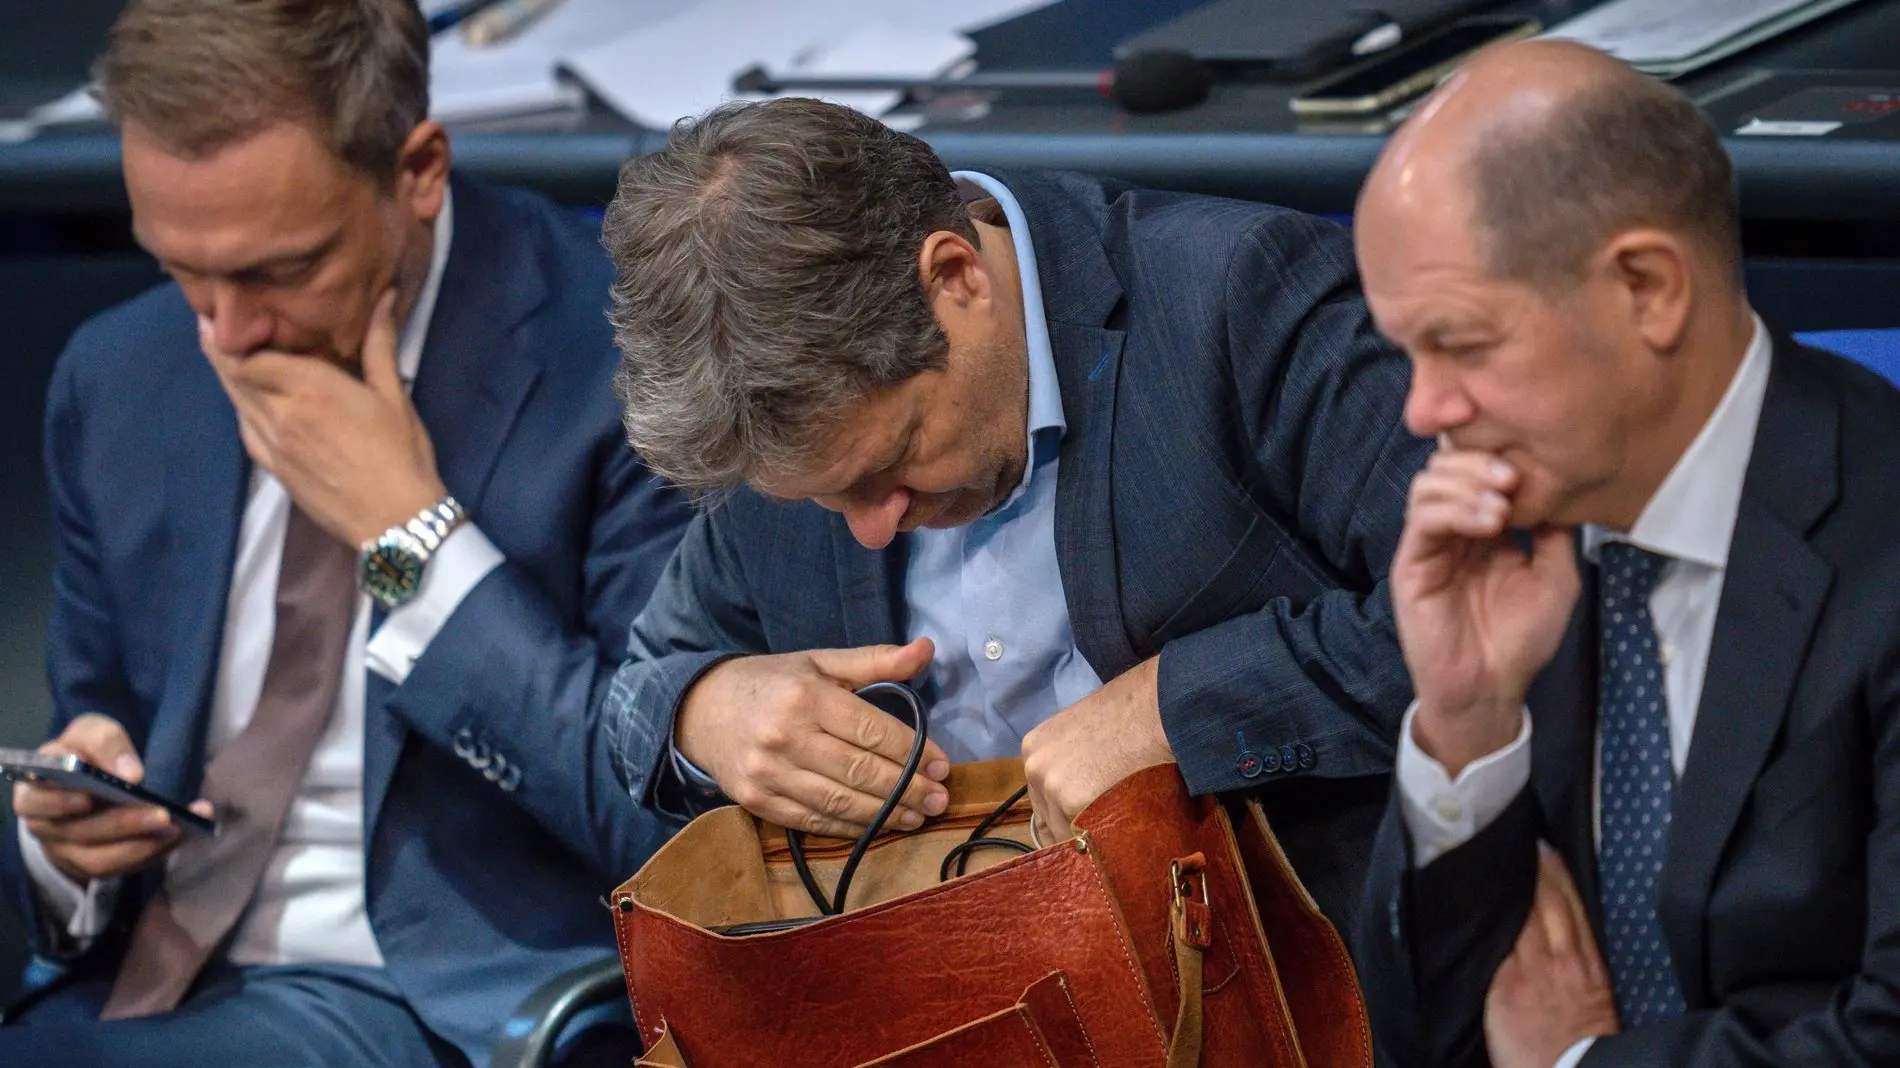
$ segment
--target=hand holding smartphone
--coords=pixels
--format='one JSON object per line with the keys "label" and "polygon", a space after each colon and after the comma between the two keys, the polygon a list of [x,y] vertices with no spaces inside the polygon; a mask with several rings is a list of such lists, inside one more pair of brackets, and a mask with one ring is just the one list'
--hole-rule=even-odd
{"label": "hand holding smartphone", "polygon": [[54,785],[64,789],[82,792],[113,805],[143,805],[164,809],[185,832],[201,836],[213,835],[216,831],[215,821],[192,810],[187,806],[161,796],[137,784],[129,782],[74,755],[44,753],[23,749],[0,747],[0,776],[11,781]]}
{"label": "hand holding smartphone", "polygon": [[49,862],[76,883],[120,876],[145,868],[165,856],[188,836],[216,833],[210,803],[201,799],[185,805],[140,785],[145,771],[135,746],[124,727],[111,717],[89,713],[73,718],[57,738],[36,750],[0,750],[0,774],[14,781],[12,804],[26,834],[37,842]]}

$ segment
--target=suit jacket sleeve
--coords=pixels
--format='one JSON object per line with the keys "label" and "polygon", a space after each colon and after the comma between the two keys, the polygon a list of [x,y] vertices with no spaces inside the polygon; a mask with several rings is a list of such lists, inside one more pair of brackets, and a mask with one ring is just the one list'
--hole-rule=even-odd
{"label": "suit jacket sleeve", "polygon": [[1307,774],[1338,778],[1390,774],[1398,725],[1411,694],[1400,655],[1385,580],[1401,529],[1410,480],[1430,449],[1400,422],[1410,373],[1404,357],[1375,334],[1356,285],[1349,242],[1341,228],[1321,220],[1284,212],[1243,234],[1226,275],[1227,352],[1246,442],[1249,488],[1289,543],[1301,546],[1323,592],[1301,606],[1278,596],[1264,606],[1168,643],[1161,653],[1159,693],[1163,722],[1187,783],[1196,794],[1255,786],[1236,755],[1304,744],[1317,756]]}
{"label": "suit jacket sleeve", "polygon": [[[122,667],[122,655],[110,594],[103,579],[93,514],[80,479],[84,410],[75,380],[75,351],[92,343],[93,330],[88,328],[76,336],[59,362],[49,389],[44,430],[44,458],[55,537],[54,591],[49,621],[47,665],[54,714],[46,736],[58,736],[71,720],[84,713],[98,713],[120,722],[142,750],[146,727]],[[36,952],[51,957],[71,957],[63,932],[43,912],[19,849],[17,820],[0,820],[5,829],[4,869],[15,901],[27,924]],[[123,912],[131,895],[120,894],[118,911]]]}
{"label": "suit jacket sleeve", "polygon": [[1366,899],[1358,914],[1352,940],[1376,1041],[1396,1068],[1486,1068],[1489,1064],[1482,1031],[1483,1003],[1493,975],[1513,947],[1529,914],[1536,885],[1539,811],[1532,787],[1526,786],[1498,818],[1463,845],[1416,870],[1396,788],[1374,844]]}
{"label": "suit jacket sleeve", "polygon": [[388,706],[433,744],[451,750],[458,732],[509,740],[508,756],[521,770],[521,785],[513,797],[547,830],[579,855],[594,858],[605,872],[633,872],[655,843],[652,816],[625,802],[597,727],[630,616],[646,603],[690,511],[680,494],[651,476],[636,455],[622,445],[607,450],[589,497],[597,503],[582,563],[584,620],[567,621],[522,566],[504,560],[467,594],[390,699]]}
{"label": "suit jacket sleeve", "polygon": [[628,657],[613,680],[604,727],[612,740],[614,763],[625,790],[638,802],[676,820],[688,819],[710,805],[683,790],[668,766],[676,712],[687,690],[710,668],[728,658],[771,651],[749,591],[741,559],[732,547],[729,531],[738,502],[728,502],[695,516],[645,610],[636,618],[629,635]]}

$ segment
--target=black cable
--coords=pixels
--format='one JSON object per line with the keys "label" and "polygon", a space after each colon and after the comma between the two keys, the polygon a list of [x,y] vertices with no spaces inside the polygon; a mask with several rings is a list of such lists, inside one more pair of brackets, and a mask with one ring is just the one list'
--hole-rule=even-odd
{"label": "black cable", "polygon": [[964,874],[965,869],[964,865],[971,853],[980,848],[1004,848],[1026,854],[1034,851],[1034,847],[1013,839],[989,837],[972,837],[950,849],[940,866],[939,881],[944,882],[951,878],[950,871],[951,861],[958,861],[958,876]]}
{"label": "black cable", "polygon": [[830,915],[829,902],[823,890],[817,882],[811,871],[803,849],[802,834],[788,829],[787,834],[787,842],[794,869],[812,900],[818,905],[821,915]]}
{"label": "black cable", "polygon": [[[1011,795],[994,810],[976,827],[963,845],[952,851],[952,855],[958,856],[957,876],[962,877],[967,871],[967,860],[973,843],[980,840],[992,844],[1011,840],[986,838],[987,833],[1001,817],[1027,796],[1026,784]],[[1032,852],[1033,848],[1011,841],[1011,845],[1020,847],[1021,852]],[[948,870],[947,858],[944,867],[940,870],[940,882],[947,881],[947,875],[941,874]]]}
{"label": "black cable", "polygon": [[859,836],[841,871],[834,894],[828,899],[811,872],[803,850],[802,833],[787,828],[787,839],[795,870],[822,915],[838,915],[843,913],[850,884],[870,844],[883,829],[917,772],[927,740],[927,719],[920,700],[908,687],[891,683],[876,683],[857,692],[862,697],[877,693],[892,693],[901,698],[912,715],[913,741],[896,785],[871,822]]}

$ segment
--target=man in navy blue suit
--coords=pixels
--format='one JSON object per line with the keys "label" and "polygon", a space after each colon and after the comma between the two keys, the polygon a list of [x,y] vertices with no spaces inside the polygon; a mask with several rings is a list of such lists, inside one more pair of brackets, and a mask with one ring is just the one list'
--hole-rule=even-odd
{"label": "man in navy blue suit", "polygon": [[611,273],[590,229],[541,199],[451,177],[449,139],[427,116],[427,31],[413,1],[137,0],[118,20],[98,69],[104,100],[120,126],[135,233],[174,281],[84,325],[60,360],[49,394],[45,450],[59,545],[48,665],[57,715],[47,750],[76,754],[218,820],[216,838],[189,835],[160,809],[104,805],[81,793],[22,784],[4,856],[9,881],[44,956],[64,963],[62,982],[0,1037],[0,1063],[480,1066],[514,1003],[545,980],[601,954],[610,934],[597,895],[634,870],[657,841],[658,824],[620,792],[594,724],[632,616],[646,600],[689,512],[622,441],[609,382],[615,358],[601,304]]}
{"label": "man in navy blue suit", "polygon": [[1357,289],[1346,232],[1323,220],[1267,205],[1148,191],[1077,175],[950,173],[924,143],[831,104],[788,100],[725,107],[676,132],[667,150],[628,164],[604,230],[618,269],[616,316],[628,434],[652,466],[683,486],[725,495],[695,521],[635,629],[606,717],[632,795],[676,818],[728,798],[786,827],[854,835],[895,785],[912,735],[849,691],[875,681],[921,678],[930,707],[930,749],[895,820],[906,828],[943,809],[948,763],[1022,754],[1037,813],[1060,835],[1084,806],[1133,770],[1174,759],[1195,793],[1258,789],[1301,876],[1336,919],[1355,901],[1408,693],[1383,580],[1401,527],[1405,487],[1430,448],[1399,425],[1408,372],[1402,355],[1376,337]]}

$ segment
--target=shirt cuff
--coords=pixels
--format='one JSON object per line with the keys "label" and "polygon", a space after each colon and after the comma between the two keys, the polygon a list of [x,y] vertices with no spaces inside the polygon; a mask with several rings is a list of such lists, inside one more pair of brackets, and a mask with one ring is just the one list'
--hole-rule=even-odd
{"label": "shirt cuff", "polygon": [[1552,1068],[1575,1068],[1582,1060],[1594,1043],[1594,1037],[1589,1037],[1579,1041],[1567,1049],[1556,1061]]}
{"label": "shirt cuff", "polygon": [[1415,700],[1406,712],[1402,725],[1396,772],[1403,817],[1412,846],[1414,868],[1420,868],[1470,840],[1497,818],[1530,781],[1532,766],[1530,746],[1531,727],[1529,712],[1525,710],[1520,731],[1512,743],[1467,765],[1454,782],[1442,765],[1424,752],[1414,739],[1413,722],[1418,706]]}
{"label": "shirt cuff", "polygon": [[468,593],[497,566],[505,560],[502,554],[475,525],[466,523],[451,532],[430,557],[415,597],[392,610],[366,648],[366,665],[383,678],[399,686]]}
{"label": "shirt cuff", "polygon": [[24,863],[34,885],[41,905],[54,929],[61,930],[82,950],[107,927],[120,885],[120,879],[94,879],[82,887],[54,865],[45,852],[42,843],[20,821],[17,834]]}

